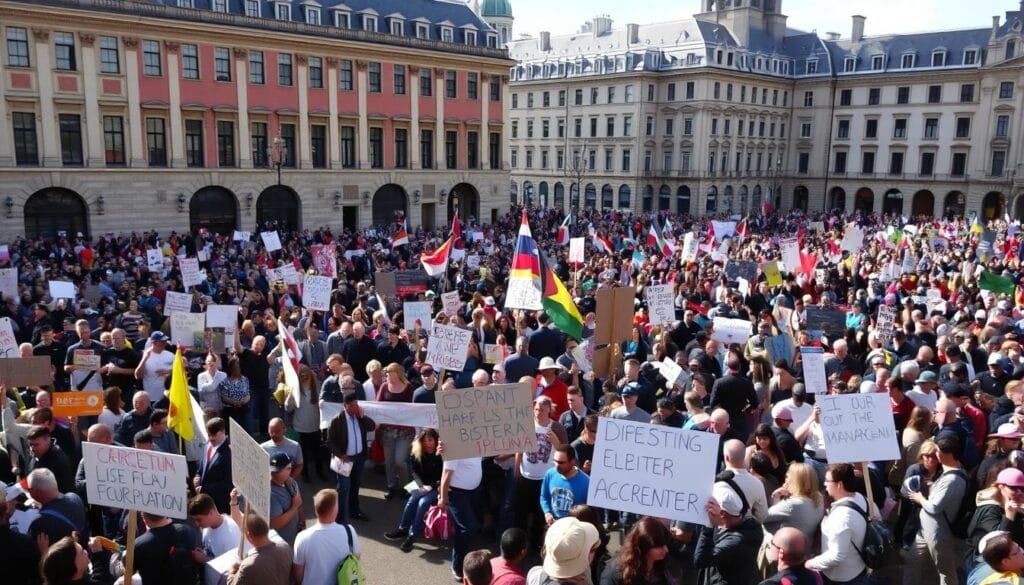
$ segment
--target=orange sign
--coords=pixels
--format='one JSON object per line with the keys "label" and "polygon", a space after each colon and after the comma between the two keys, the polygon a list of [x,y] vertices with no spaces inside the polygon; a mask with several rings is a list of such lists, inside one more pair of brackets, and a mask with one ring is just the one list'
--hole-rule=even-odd
{"label": "orange sign", "polygon": [[104,407],[104,393],[100,391],[75,391],[71,392],[56,392],[52,394],[52,411],[55,416],[92,416],[100,414]]}

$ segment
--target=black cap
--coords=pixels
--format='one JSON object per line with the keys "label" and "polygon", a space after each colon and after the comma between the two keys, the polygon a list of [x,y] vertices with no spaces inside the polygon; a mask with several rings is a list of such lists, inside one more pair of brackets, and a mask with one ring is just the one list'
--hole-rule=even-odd
{"label": "black cap", "polygon": [[281,452],[277,452],[272,455],[270,459],[270,467],[272,472],[280,472],[292,464],[291,458],[287,453]]}
{"label": "black cap", "polygon": [[942,390],[947,398],[969,398],[971,395],[970,390],[965,385],[953,382],[947,382],[942,386]]}

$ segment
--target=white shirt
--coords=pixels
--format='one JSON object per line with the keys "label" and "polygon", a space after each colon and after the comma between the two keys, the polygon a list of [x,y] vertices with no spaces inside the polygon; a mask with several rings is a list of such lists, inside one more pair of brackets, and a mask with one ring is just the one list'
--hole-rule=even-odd
{"label": "white shirt", "polygon": [[143,388],[149,396],[151,401],[156,402],[163,398],[164,394],[164,381],[167,376],[160,376],[156,374],[157,370],[166,370],[169,372],[173,364],[174,354],[169,351],[165,350],[159,353],[152,352],[146,362],[143,373],[142,384]]}
{"label": "white shirt", "polygon": [[453,470],[450,486],[456,488],[466,490],[472,490],[477,488],[480,484],[482,480],[482,458],[478,457],[455,460],[445,460],[443,463],[443,470]]}
{"label": "white shirt", "polygon": [[544,475],[548,469],[553,468],[552,453],[553,449],[548,434],[551,429],[551,423],[545,426],[538,425],[535,421],[535,432],[537,440],[537,449],[531,452],[523,452],[520,464],[520,474],[527,479],[539,481],[543,480]]}
{"label": "white shirt", "polygon": [[236,549],[241,539],[241,533],[239,527],[229,515],[221,514],[222,522],[220,526],[216,528],[211,528],[207,527],[202,530],[202,541],[206,552],[209,558],[215,558],[226,552]]}
{"label": "white shirt", "polygon": [[[349,554],[348,538],[345,526],[336,523],[322,524],[318,523],[300,532],[296,538],[294,548],[294,564],[304,566],[304,575],[301,585],[336,585],[338,566]],[[349,526],[352,536],[353,548],[352,552],[357,555],[360,551],[358,537],[354,528]]]}
{"label": "white shirt", "polygon": [[813,416],[813,406],[805,402],[800,406],[796,406],[792,398],[778,402],[778,404],[790,410],[793,418],[792,429],[794,430],[801,427],[805,422]]}
{"label": "white shirt", "polygon": [[936,411],[938,395],[938,391],[926,392],[922,391],[917,385],[911,390],[906,392],[906,396],[914,402],[915,406],[919,406],[927,409],[932,412]]}

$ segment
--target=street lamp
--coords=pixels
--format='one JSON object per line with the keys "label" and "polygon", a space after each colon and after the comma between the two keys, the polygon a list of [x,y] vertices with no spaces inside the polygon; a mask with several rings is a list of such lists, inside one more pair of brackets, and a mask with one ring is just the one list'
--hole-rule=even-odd
{"label": "street lamp", "polygon": [[276,169],[277,175],[277,185],[281,186],[281,169],[287,157],[288,150],[286,141],[279,135],[273,139],[271,148],[268,149],[268,155],[272,166]]}

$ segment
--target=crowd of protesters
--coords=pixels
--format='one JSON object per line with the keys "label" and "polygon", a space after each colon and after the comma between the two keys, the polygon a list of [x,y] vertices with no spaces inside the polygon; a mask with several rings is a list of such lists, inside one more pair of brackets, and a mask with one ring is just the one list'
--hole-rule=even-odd
{"label": "crowd of protesters", "polygon": [[[460,252],[436,287],[398,300],[375,287],[377,273],[419,268],[419,256],[435,250],[449,234],[414,230],[407,245],[392,247],[390,230],[280,232],[281,251],[225,234],[114,234],[11,241],[5,267],[17,269],[17,295],[6,295],[0,308],[20,344],[5,357],[47,356],[52,362],[52,385],[0,389],[3,431],[0,480],[12,487],[0,493],[0,564],[11,583],[108,584],[124,578],[126,534],[135,530],[134,568],[143,585],[210,583],[205,566],[247,540],[250,552],[226,572],[227,583],[324,585],[338,582],[339,564],[359,551],[359,529],[374,522],[360,506],[363,475],[371,464],[384,469],[386,498],[404,506],[398,526],[386,528],[397,558],[429,543],[432,507],[448,513],[452,576],[466,584],[617,584],[797,585],[865,583],[871,580],[942,585],[1018,583],[1024,567],[1024,350],[1024,304],[1015,287],[1021,274],[1017,225],[1007,221],[767,212],[742,218],[717,218],[740,232],[725,239],[706,218],[591,210],[571,216],[569,231],[590,241],[583,264],[568,262],[568,246],[556,240],[565,215],[551,210],[528,210],[533,237],[571,294],[585,322],[580,340],[564,334],[544,312],[505,308],[506,286],[522,210],[513,207],[492,226],[464,217]],[[602,416],[719,434],[718,473],[702,525],[587,506],[589,475]],[[433,403],[437,391],[527,381],[534,390],[535,450],[484,458],[448,459],[436,429],[376,423],[360,406],[368,402]],[[132,528],[124,511],[89,504],[82,455],[83,441],[185,454],[190,466],[188,521],[142,513]],[[887,393],[899,436],[900,460],[830,464],[816,393]],[[269,454],[270,518],[241,512],[231,476],[230,418],[259,440]],[[635,287],[634,328],[622,341],[613,375],[599,376],[579,357],[594,350],[598,290]],[[466,369],[441,376],[426,360],[421,329],[403,320],[402,300],[432,300],[435,320],[472,330]],[[221,348],[209,332],[203,346],[174,346],[164,305],[168,291],[188,292],[194,313],[213,305],[238,305],[237,333]],[[339,263],[329,312],[305,311],[299,289],[270,276],[277,265],[314,269],[313,248],[336,245]],[[170,367],[181,350],[191,391],[201,409],[202,438],[182,442],[168,427]],[[103,414],[69,419],[53,414],[53,392],[102,390]],[[802,266],[783,265],[777,283],[759,268],[751,281],[736,278],[730,263],[782,261],[783,241],[798,237]],[[899,555],[880,568],[865,557],[870,516],[889,525]],[[675,322],[652,327],[642,291],[657,283],[674,286]],[[289,389],[281,371],[279,322],[299,341],[299,389]],[[799,348],[823,347],[828,388],[807,388]],[[712,330],[715,316],[750,320],[749,342],[722,344]],[[845,329],[822,331],[806,318],[811,306],[845,313]],[[184,287],[176,257],[200,258],[205,281]],[[49,280],[72,280],[76,299],[50,299]],[[102,355],[99,370],[82,369],[73,359],[83,349]],[[449,316],[435,290],[458,290],[461,307]],[[657,365],[674,358],[684,374],[666,381]],[[368,584],[384,580],[388,566],[363,566]],[[164,268],[150,271],[146,251],[163,250]],[[340,415],[322,421],[320,405],[340,402]],[[896,323],[879,323],[879,306],[892,307]],[[700,244],[691,255],[681,246],[688,232]],[[316,519],[307,526],[303,503],[311,500]],[[769,339],[789,338],[787,356]],[[980,287],[988,274],[1006,285]],[[325,480],[334,487],[314,492],[311,483]],[[501,359],[486,359],[494,345],[502,347]]]}

